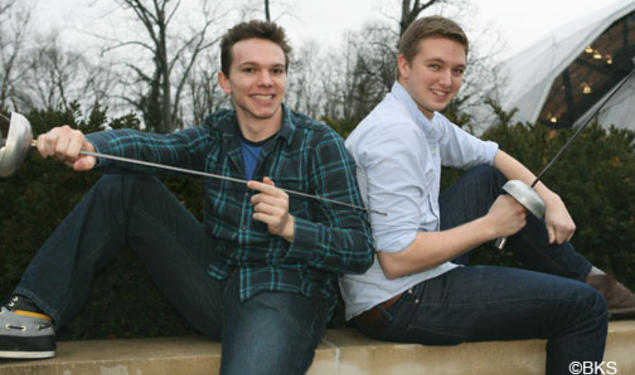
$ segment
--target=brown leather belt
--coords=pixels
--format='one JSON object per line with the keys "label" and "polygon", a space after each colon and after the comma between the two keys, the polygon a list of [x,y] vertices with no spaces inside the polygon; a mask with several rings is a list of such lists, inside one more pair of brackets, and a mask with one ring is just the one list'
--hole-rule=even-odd
{"label": "brown leather belt", "polygon": [[378,308],[380,307],[386,310],[390,308],[401,296],[403,294],[399,294],[385,301],[378,304],[372,308],[355,317],[354,320],[357,325],[361,330],[365,332],[374,331],[385,328],[384,323],[382,319],[382,311]]}

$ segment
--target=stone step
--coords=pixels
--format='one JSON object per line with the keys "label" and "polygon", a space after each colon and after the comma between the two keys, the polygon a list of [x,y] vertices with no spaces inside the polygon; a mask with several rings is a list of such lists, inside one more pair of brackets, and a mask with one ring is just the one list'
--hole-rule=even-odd
{"label": "stone step", "polygon": [[[317,351],[308,375],[350,375],[481,374],[495,375],[500,374],[544,374],[545,358],[545,340],[533,340],[498,342],[467,343],[456,346],[429,346],[383,342],[370,339],[351,329],[328,330]],[[221,344],[199,336],[139,339],[97,340],[66,342],[59,342],[57,356],[53,359],[28,361],[0,360],[0,375],[171,375],[180,374],[203,375],[218,374],[220,366]],[[605,374],[635,374],[635,321],[618,321],[609,323],[609,334],[603,370]]]}

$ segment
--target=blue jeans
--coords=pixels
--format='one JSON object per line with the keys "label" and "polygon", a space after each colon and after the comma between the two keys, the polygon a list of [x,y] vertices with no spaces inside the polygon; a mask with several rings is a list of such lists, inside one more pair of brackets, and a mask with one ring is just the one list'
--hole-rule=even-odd
{"label": "blue jeans", "polygon": [[[471,341],[510,340],[540,338],[547,339],[547,374],[568,374],[569,363],[573,361],[602,361],[607,331],[607,305],[602,295],[581,281],[589,274],[591,264],[567,243],[552,246],[548,244],[546,229],[542,221],[528,215],[527,227],[509,239],[506,246],[528,267],[536,271],[494,266],[469,266],[461,267],[419,284],[405,293],[389,308],[382,311],[383,326],[377,331],[364,333],[379,339],[400,342],[410,342],[434,345],[451,345]],[[440,196],[442,229],[448,229],[484,215],[500,192],[506,179],[492,167],[480,166],[470,170]],[[462,256],[457,262],[467,262],[469,256]]]}
{"label": "blue jeans", "polygon": [[45,243],[29,265],[14,293],[29,297],[46,313],[53,318],[56,328],[66,324],[80,309],[87,299],[91,282],[97,273],[115,259],[119,250],[125,247],[130,248],[140,257],[155,283],[184,318],[197,330],[211,338],[223,341],[221,374],[303,374],[312,362],[315,349],[324,333],[326,325],[327,305],[322,297],[309,298],[296,294],[273,292],[261,293],[244,302],[240,301],[238,271],[222,282],[209,276],[205,268],[215,257],[215,241],[204,229],[202,224],[154,177],[142,175],[109,175],[101,178]]}

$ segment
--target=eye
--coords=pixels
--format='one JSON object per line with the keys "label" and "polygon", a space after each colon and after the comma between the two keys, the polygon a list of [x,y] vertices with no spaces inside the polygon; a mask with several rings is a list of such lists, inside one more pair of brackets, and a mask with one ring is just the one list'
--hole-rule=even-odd
{"label": "eye", "polygon": [[255,68],[253,67],[243,67],[241,70],[242,72],[247,73],[251,73],[255,72]]}
{"label": "eye", "polygon": [[463,68],[456,68],[452,70],[455,75],[463,75],[465,71],[465,69]]}
{"label": "eye", "polygon": [[433,63],[435,64],[429,64],[428,66],[431,70],[436,71],[437,71],[441,69],[441,66],[439,64]]}
{"label": "eye", "polygon": [[272,73],[276,75],[281,75],[285,73],[283,72],[285,72],[283,68],[273,68],[272,71]]}

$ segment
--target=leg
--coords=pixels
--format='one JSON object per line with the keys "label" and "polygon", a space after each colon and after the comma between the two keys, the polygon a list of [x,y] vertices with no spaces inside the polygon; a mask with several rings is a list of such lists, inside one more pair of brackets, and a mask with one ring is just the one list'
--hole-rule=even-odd
{"label": "leg", "polygon": [[263,292],[246,301],[240,301],[239,292],[239,272],[235,272],[230,278],[224,297],[225,305],[225,317],[223,327],[221,375],[254,374],[262,375],[271,374],[304,374],[312,362],[316,348],[325,331],[326,323],[326,300],[320,297],[308,298],[297,294],[278,292]]}
{"label": "leg", "polygon": [[599,293],[587,285],[575,280],[529,271],[501,267],[481,266],[459,268],[420,284],[405,294],[383,314],[385,329],[374,335],[380,339],[403,342],[413,342],[436,345],[451,345],[466,341],[511,340],[537,338],[547,338],[547,374],[564,374],[571,361],[602,361],[607,329],[607,309],[605,300]]}
{"label": "leg", "polygon": [[156,178],[150,176],[138,175],[113,176],[104,176],[79,203],[45,243],[27,269],[15,293],[27,296],[46,313],[52,317],[57,327],[67,323],[79,310],[86,300],[92,279],[102,268],[113,260],[120,248],[127,246],[134,250],[143,260],[153,279],[182,315],[197,329],[213,337],[220,338],[221,301],[222,285],[207,275],[205,268],[213,255],[214,242],[205,232],[202,226]]}
{"label": "leg", "polygon": [[[524,229],[508,239],[508,246],[525,267],[542,272],[582,280],[588,275],[592,265],[567,242],[560,245],[548,243],[548,235],[543,221],[529,214],[527,224]],[[485,166],[479,166],[468,171],[440,195],[441,229],[447,229],[475,219],[486,214],[494,200],[503,192],[501,188],[506,181],[505,177],[493,167]],[[469,256],[467,254],[456,259],[458,263],[466,264]]]}

